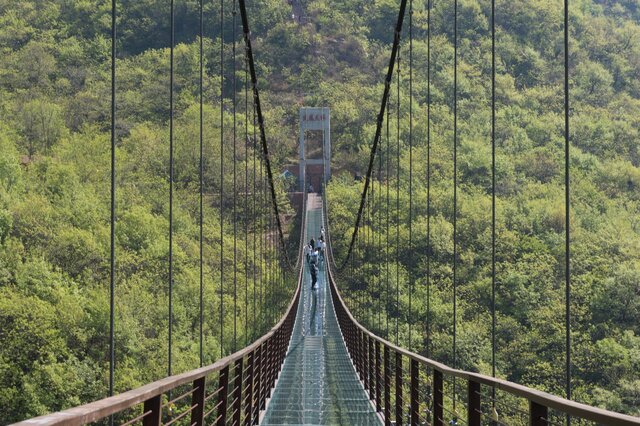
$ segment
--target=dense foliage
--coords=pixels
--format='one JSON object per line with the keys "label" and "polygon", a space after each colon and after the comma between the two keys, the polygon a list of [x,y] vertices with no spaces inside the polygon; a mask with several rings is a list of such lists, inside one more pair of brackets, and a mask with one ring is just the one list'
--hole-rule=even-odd
{"label": "dense foliage", "polygon": [[[0,0],[0,243],[0,422],[5,423],[105,396],[108,368],[110,2],[103,0]],[[640,173],[638,143],[640,103],[640,6],[636,1],[580,0],[571,2],[571,131],[574,383],[576,400],[638,415],[640,404],[640,269],[638,223]],[[497,4],[498,375],[525,384],[563,394],[563,229],[562,3],[549,0],[498,0]],[[276,166],[295,161],[298,108],[303,105],[331,107],[334,179],[329,188],[333,240],[339,260],[344,253],[362,187],[351,176],[364,171],[375,124],[398,6],[398,0],[308,0],[304,1],[254,0],[248,2],[268,139]],[[432,358],[451,364],[452,296],[452,166],[453,0],[433,0],[431,60],[431,246],[426,245],[426,109],[427,87],[426,0],[414,0],[413,245],[408,245],[409,122],[406,31],[401,54],[402,101],[399,108],[393,95],[390,147],[383,149],[382,187],[376,183],[375,212],[384,212],[386,183],[391,190],[390,259],[400,257],[397,283],[395,261],[389,263],[390,288],[400,288],[400,305],[371,274],[384,278],[384,252],[377,246],[363,247],[357,279],[340,281],[356,313],[383,336],[387,311],[391,328],[398,320],[399,342],[410,346],[423,354],[426,348],[427,252],[430,256]],[[117,391],[128,389],[167,374],[169,2],[157,0],[120,1],[118,18],[117,283]],[[489,0],[459,0],[459,186],[458,367],[490,373],[490,67]],[[233,349],[232,281],[233,267],[232,163],[238,165],[238,188],[245,188],[244,164],[254,156],[250,145],[245,156],[242,41],[237,32],[237,85],[233,88],[232,1],[225,0],[224,123],[224,192],[220,180],[219,2],[205,2],[205,82],[204,89],[205,181],[204,242],[205,264],[205,363]],[[175,289],[174,372],[198,366],[198,133],[198,0],[177,0],[176,9],[174,280]],[[258,306],[244,309],[244,294],[253,294],[253,280],[245,280],[245,245],[245,229],[249,229],[249,259],[254,235],[266,236],[267,203],[248,214],[239,206],[238,345],[243,344],[245,320],[251,339],[279,315],[272,300],[287,301],[265,278]],[[224,343],[219,344],[220,206],[224,206]],[[233,162],[232,93],[238,94],[237,156]],[[396,165],[395,116],[400,109],[400,169]],[[273,267],[269,250],[258,250],[258,267]],[[387,240],[379,218],[370,225],[378,242]],[[395,212],[397,171],[400,175],[400,215]],[[408,276],[416,278],[409,317]],[[400,225],[398,252],[395,241],[396,223]],[[258,171],[258,187],[265,185]]]}
{"label": "dense foliage", "polygon": [[[572,382],[575,400],[636,415],[640,414],[640,270],[638,217],[640,186],[637,115],[640,107],[637,79],[640,46],[637,2],[578,1],[570,3],[571,179]],[[564,160],[562,3],[550,1],[498,1],[496,18],[497,26],[497,226],[497,374],[505,379],[564,395],[564,258]],[[427,77],[426,17],[423,2],[415,2],[414,28],[413,115],[413,210],[409,217],[409,134],[408,65],[406,21],[400,64],[401,99],[398,107],[394,79],[390,109],[390,139],[387,143],[385,122],[380,163],[376,162],[373,191],[353,264],[342,279],[353,310],[373,330],[426,355],[428,331],[432,332],[430,356],[452,366],[453,302],[453,26],[451,1],[435,1],[432,18],[431,194],[430,245],[427,239],[427,123],[426,119]],[[490,2],[459,0],[458,162],[457,367],[491,374],[491,124]],[[330,182],[328,193],[336,258],[343,259],[363,186],[346,173]],[[345,81],[343,89],[332,93],[359,92],[333,108],[335,122],[355,122],[361,112],[372,124],[377,103],[368,101],[368,90]],[[369,18],[367,36],[360,43],[365,52],[373,52],[378,65],[390,52],[372,48],[389,33],[376,30],[375,17],[392,10],[394,2],[377,1],[358,16]],[[371,124],[335,137],[355,141],[353,157],[342,157],[351,170],[362,173],[373,134]],[[386,232],[387,188],[390,192],[390,230]],[[379,82],[373,93],[378,96],[382,91]],[[400,140],[396,137],[398,108]],[[357,117],[342,117],[346,110]]]}
{"label": "dense foliage", "polygon": [[[3,57],[0,67],[0,334],[0,425],[107,396],[109,364],[110,182],[110,1],[0,1],[0,47]],[[166,376],[168,359],[169,143],[169,95],[168,2],[155,1],[123,2],[118,21],[117,99],[116,304],[116,392],[127,390]],[[208,364],[263,334],[278,319],[294,288],[291,278],[284,284],[273,248],[276,244],[271,204],[258,149],[254,150],[253,109],[250,101],[246,115],[242,48],[238,49],[236,91],[233,86],[232,33],[224,35],[227,46],[224,119],[224,188],[220,179],[220,79],[214,60],[215,34],[205,39],[203,255],[204,299],[204,362]],[[177,23],[174,142],[173,297],[173,373],[178,373],[199,367],[200,291],[198,44],[196,38],[197,2],[178,2]],[[232,94],[236,92],[238,131],[233,135]],[[292,213],[282,190],[278,198],[284,213]],[[213,12],[208,10],[207,28],[212,28]],[[237,252],[234,259],[234,222]],[[221,231],[225,246],[221,258]],[[233,186],[234,166],[238,180]],[[274,167],[280,162],[276,151]],[[221,230],[220,209],[224,209]]]}

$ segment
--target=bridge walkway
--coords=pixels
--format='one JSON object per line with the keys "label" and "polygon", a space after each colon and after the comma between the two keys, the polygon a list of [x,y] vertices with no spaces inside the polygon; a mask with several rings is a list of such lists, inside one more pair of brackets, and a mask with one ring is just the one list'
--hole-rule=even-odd
{"label": "bridge walkway", "polygon": [[[356,374],[343,341],[330,295],[325,265],[321,262],[317,290],[311,290],[311,278],[306,264],[303,275],[304,279],[299,307],[288,353],[272,397],[269,403],[261,424],[268,425],[300,424],[309,425],[381,425],[380,420],[369,400]],[[307,205],[307,223],[305,241],[319,237],[322,221],[322,199],[315,194],[309,194]]]}

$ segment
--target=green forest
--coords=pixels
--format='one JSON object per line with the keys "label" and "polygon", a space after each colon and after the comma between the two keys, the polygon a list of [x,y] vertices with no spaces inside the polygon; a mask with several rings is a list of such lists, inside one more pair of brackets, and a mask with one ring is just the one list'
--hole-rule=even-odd
{"label": "green forest", "polygon": [[[109,371],[111,1],[101,0],[0,0],[0,283],[0,425],[106,397]],[[640,416],[640,154],[637,141],[640,125],[640,4],[637,0],[573,0],[570,10],[572,324],[574,400]],[[496,2],[497,108],[497,376],[563,396],[564,360],[564,160],[562,2],[549,0],[500,0]],[[339,286],[358,318],[379,335],[396,339],[403,346],[425,355],[427,339],[427,299],[430,306],[431,358],[448,364],[452,362],[453,0],[431,0],[431,47],[427,53],[427,0],[413,0],[413,129],[409,128],[408,24],[405,20],[400,57],[400,104],[394,87],[389,108],[390,135],[383,134],[380,173],[375,173],[371,212],[379,214],[362,229],[355,274],[340,277]],[[299,0],[295,9],[286,0],[250,0],[248,4],[256,66],[272,166],[276,175],[297,159],[298,111],[301,106],[331,107],[333,177],[327,188],[330,229],[336,260],[344,259],[363,186],[353,176],[365,173],[382,94],[399,0]],[[267,185],[255,138],[252,96],[247,97],[244,46],[233,0],[204,1],[203,186],[204,361],[208,364],[261,335],[281,316],[296,283],[280,266]],[[116,270],[116,392],[122,392],[167,375],[169,211],[170,2],[157,0],[118,1],[117,33]],[[491,61],[490,0],[458,0],[458,368],[491,374]],[[173,266],[174,304],[173,373],[199,367],[199,159],[199,1],[175,0],[175,21]],[[430,237],[427,245],[427,93],[430,88]],[[278,205],[288,218],[293,214],[282,185],[277,186]],[[412,239],[409,245],[409,168],[413,175]],[[383,225],[387,186],[390,192],[389,234]],[[294,254],[299,240],[290,220],[289,243]],[[388,267],[392,295],[382,280]],[[219,25],[221,1],[224,7],[224,26]]]}
{"label": "green forest", "polygon": [[[570,8],[570,46],[571,306],[572,376],[573,399],[581,402],[634,415],[640,415],[640,271],[638,214],[640,189],[637,74],[640,51],[638,2],[575,1]],[[565,383],[564,189],[563,42],[562,1],[497,1],[496,6],[496,349],[497,376],[563,396]],[[404,27],[399,73],[393,77],[390,101],[363,221],[354,256],[340,280],[356,317],[379,336],[453,366],[453,60],[453,2],[432,2],[430,148],[427,152],[427,53],[425,4],[415,1],[414,9],[413,127],[410,131],[407,19]],[[490,1],[459,1],[457,188],[457,368],[492,375],[491,260],[491,66]],[[337,264],[345,258],[363,186],[346,173],[333,179],[327,190],[332,240]],[[354,92],[354,96],[333,107],[334,117],[349,109],[356,117],[333,118],[336,123],[368,119],[360,113],[364,108],[372,124],[383,87],[377,78],[372,103],[365,102],[370,92],[346,83],[336,93]],[[364,174],[375,127],[370,126],[349,134],[348,139],[361,141],[341,157],[349,169]],[[364,53],[385,35],[374,17],[393,12],[392,2],[375,2],[374,13],[360,13],[371,18]],[[380,70],[389,51],[387,43],[376,62]],[[336,137],[346,152],[347,143],[340,132]],[[414,147],[410,164],[409,143]],[[431,185],[427,200],[427,178]],[[430,155],[429,177],[426,156]]]}

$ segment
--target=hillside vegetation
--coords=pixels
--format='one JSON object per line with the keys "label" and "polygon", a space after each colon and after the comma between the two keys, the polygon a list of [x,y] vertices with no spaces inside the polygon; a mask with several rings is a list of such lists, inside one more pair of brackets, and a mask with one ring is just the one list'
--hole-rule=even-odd
{"label": "hillside vegetation", "polygon": [[[11,422],[106,396],[108,375],[110,96],[110,2],[103,0],[0,0],[0,313],[0,423]],[[614,1],[575,0],[571,2],[571,136],[574,387],[576,400],[640,415],[640,240],[638,220],[640,178],[638,140],[640,108],[640,5],[636,0]],[[497,7],[498,375],[562,395],[564,368],[562,2],[547,0],[498,0]],[[352,176],[364,172],[374,131],[399,0],[307,0],[294,2],[304,12],[301,24],[285,0],[250,0],[249,13],[269,144],[276,170],[295,159],[299,106],[331,107],[334,178],[328,189],[333,242],[338,260],[344,255],[362,187]],[[117,80],[117,340],[116,387],[119,392],[165,376],[167,367],[169,88],[169,1],[139,0],[119,2]],[[391,169],[381,177],[391,188],[391,259],[396,259],[395,226],[400,224],[400,304],[389,294],[388,316],[392,328],[398,319],[400,344],[409,346],[409,322],[413,327],[411,349],[424,353],[426,346],[426,254],[430,251],[432,358],[451,364],[452,296],[453,0],[433,0],[431,55],[431,247],[426,245],[427,29],[426,0],[414,0],[413,141],[413,242],[408,247],[408,208],[409,136],[407,23],[401,53],[402,100],[398,107],[393,92],[390,147],[383,144],[383,164]],[[459,0],[459,180],[458,367],[490,373],[490,218],[490,0]],[[245,143],[244,51],[239,28],[233,35],[232,0],[224,0],[224,189],[220,181],[220,2],[204,2],[205,359],[207,363],[233,350],[233,265],[232,164],[237,164],[239,189],[245,186],[245,164],[252,168],[253,149]],[[174,274],[174,373],[198,367],[199,221],[198,0],[176,0]],[[266,236],[268,203],[248,213],[239,206],[238,247],[238,346],[263,332],[280,314],[273,300],[288,301],[292,283],[282,289],[265,278],[257,291],[264,296],[245,310],[245,295],[253,297],[253,280],[244,278],[246,269],[274,267],[272,251],[259,249],[257,265],[245,261],[245,238],[249,238],[249,259],[254,236]],[[386,312],[375,302],[388,300],[381,281],[345,280],[340,282],[358,316],[384,337]],[[224,341],[219,341],[220,207],[224,206]],[[384,270],[383,251],[368,246],[362,271]],[[400,215],[396,213],[396,114],[400,110]],[[233,93],[237,98],[237,156],[233,159]],[[408,275],[416,278],[409,317]],[[370,305],[358,306],[362,291],[371,292]],[[372,232],[384,242],[387,237],[377,221]],[[234,88],[232,52],[235,38],[237,52]],[[391,288],[395,289],[395,260],[390,265]],[[250,96],[247,132],[253,134]],[[377,199],[379,212],[386,199]]]}

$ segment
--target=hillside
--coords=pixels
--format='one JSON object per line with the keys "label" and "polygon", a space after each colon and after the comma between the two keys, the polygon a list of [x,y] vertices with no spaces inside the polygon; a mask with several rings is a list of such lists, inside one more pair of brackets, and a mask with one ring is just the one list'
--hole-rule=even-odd
{"label": "hillside", "polygon": [[[0,0],[0,279],[0,423],[6,423],[106,396],[108,381],[110,41],[110,2],[103,0]],[[571,136],[574,387],[576,400],[631,414],[640,415],[640,153],[638,146],[640,99],[640,5],[635,0],[613,1],[571,1]],[[497,2],[498,357],[498,375],[523,384],[563,394],[563,237],[562,4],[551,0],[501,0]],[[328,189],[337,259],[344,253],[361,188],[351,177],[363,173],[372,140],[398,4],[396,0],[293,0],[255,0],[249,8],[267,135],[276,168],[295,160],[299,106],[330,106],[335,178]],[[168,207],[169,1],[140,0],[119,5],[117,79],[118,193],[117,260],[118,291],[116,388],[119,392],[164,376],[166,369]],[[401,303],[389,305],[390,322],[399,321],[399,343],[408,344],[408,320],[414,325],[412,349],[425,352],[427,271],[424,254],[431,250],[430,278],[433,358],[451,362],[453,0],[433,0],[431,34],[431,247],[426,245],[427,29],[426,0],[414,0],[413,248],[399,252]],[[459,0],[459,314],[459,367],[490,373],[490,70],[489,0]],[[254,153],[243,132],[252,133],[251,110],[245,111],[243,51],[240,29],[232,30],[232,1],[224,0],[224,148],[220,151],[220,2],[204,2],[205,263],[206,363],[231,350],[233,316],[226,310],[222,348],[218,339],[220,212],[222,206],[226,248],[233,245],[231,202],[232,163],[237,160],[241,188]],[[175,169],[176,348],[174,372],[198,366],[198,75],[198,0],[176,0]],[[402,101],[390,104],[394,127],[400,110],[400,204],[408,206],[408,109],[407,33],[401,51]],[[240,343],[261,333],[279,313],[272,300],[287,300],[265,281],[265,293],[256,309],[240,307]],[[244,260],[245,240],[265,235],[266,215],[243,213],[238,237],[239,257]],[[395,206],[396,142],[394,131],[382,158],[391,164],[389,176],[383,175]],[[407,247],[408,207],[390,211],[393,235],[400,224],[400,247]],[[373,330],[386,335],[377,304],[357,308]],[[364,269],[380,270],[386,266],[379,246],[371,246]],[[242,261],[239,285],[241,301],[254,290]],[[238,111],[237,157],[232,156],[233,93]],[[409,318],[407,275],[418,277]],[[388,300],[378,280],[367,287],[374,299]],[[219,160],[222,154],[226,165],[221,189]],[[233,87],[233,38],[238,42]],[[231,253],[225,250],[224,265],[232,265]],[[225,303],[232,303],[231,290],[224,289]],[[387,237],[377,223],[373,235]],[[343,281],[343,289],[356,288],[355,282]],[[257,312],[257,324],[245,322]]]}

